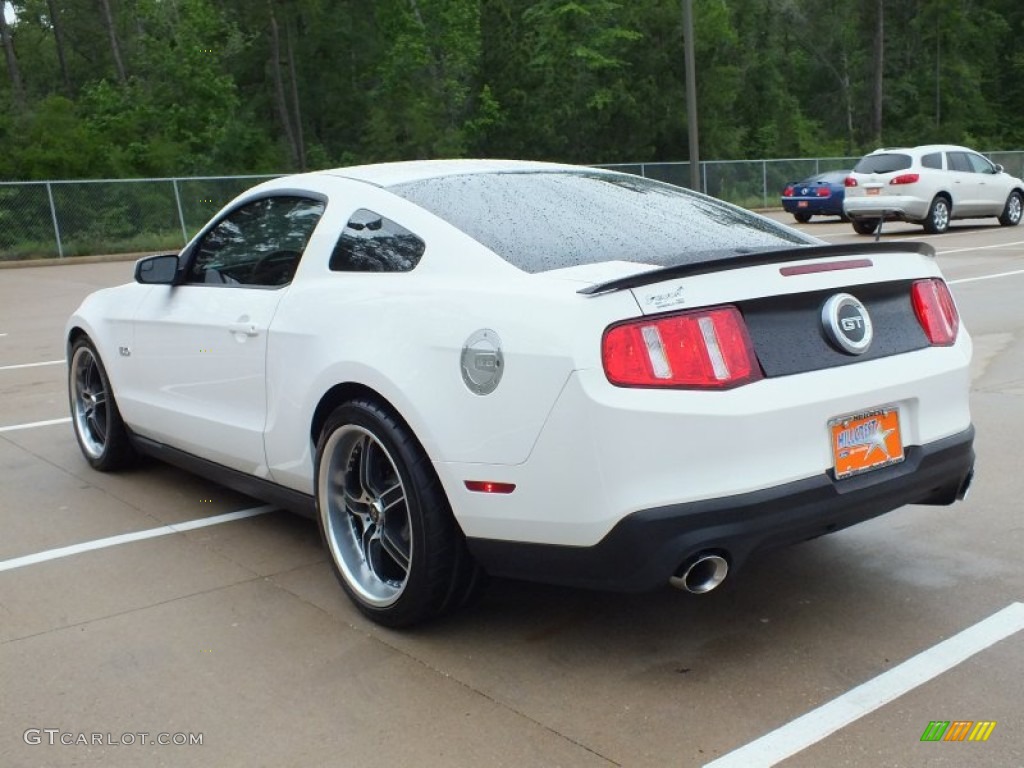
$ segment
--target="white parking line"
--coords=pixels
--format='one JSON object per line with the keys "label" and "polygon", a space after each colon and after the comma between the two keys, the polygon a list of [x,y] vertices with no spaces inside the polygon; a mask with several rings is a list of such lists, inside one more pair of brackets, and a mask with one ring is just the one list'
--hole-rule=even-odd
{"label": "white parking line", "polygon": [[126,543],[158,537],[261,515],[279,509],[271,504],[258,507],[159,527],[127,534],[114,536],[41,552],[0,562],[0,572],[48,561],[67,557],[86,552],[115,546]]}
{"label": "white parking line", "polygon": [[6,426],[0,426],[0,433],[16,431],[48,426],[67,423],[71,421],[71,417],[65,417],[56,419]]}
{"label": "white parking line", "polygon": [[0,371],[31,368],[36,367],[59,365],[64,365],[66,360],[57,360],[55,361],[50,361],[2,366],[0,366]]}
{"label": "white parking line", "polygon": [[1000,273],[960,279],[948,281],[949,285],[966,283],[1003,277],[1024,274],[1024,269]]}
{"label": "white parking line", "polygon": [[957,253],[994,249],[1007,248],[1007,247],[1024,245],[1024,241],[1016,241],[1012,242],[967,248],[963,248],[948,250],[936,251],[937,255],[943,255]]}
{"label": "white parking line", "polygon": [[19,424],[4,426],[0,426],[0,433],[17,431],[68,423],[72,421],[70,417],[64,417],[55,419]]}
{"label": "white parking line", "polygon": [[934,678],[998,642],[1024,629],[1024,603],[1016,602],[989,617],[913,657],[845,694],[750,743],[707,764],[703,768],[769,768],[825,738],[829,735]]}

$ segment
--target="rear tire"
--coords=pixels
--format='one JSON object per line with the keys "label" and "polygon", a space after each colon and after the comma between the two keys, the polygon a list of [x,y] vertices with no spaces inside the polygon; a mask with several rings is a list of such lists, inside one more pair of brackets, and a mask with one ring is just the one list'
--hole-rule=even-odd
{"label": "rear tire", "polygon": [[793,214],[794,219],[799,223],[806,223],[810,221],[812,217],[812,214],[803,212],[798,212]]}
{"label": "rear tire", "polygon": [[880,219],[852,219],[851,221],[854,231],[860,235],[871,235],[875,233],[880,223]]}
{"label": "rear tire", "polygon": [[1020,192],[1015,190],[1010,193],[1002,214],[999,217],[999,223],[1004,226],[1015,226],[1020,223],[1024,209],[1024,201]]}
{"label": "rear tire", "polygon": [[108,376],[95,348],[88,338],[83,336],[74,342],[70,356],[68,379],[69,401],[73,427],[77,441],[86,460],[95,470],[107,472],[126,468],[135,462],[137,455],[130,441],[115,400]]}
{"label": "rear tire", "polygon": [[397,629],[437,617],[470,602],[482,582],[482,574],[468,550],[465,539],[456,522],[441,484],[426,454],[407,426],[396,415],[370,399],[356,399],[337,408],[326,421],[317,445],[315,478],[317,518],[337,579],[358,610],[374,622]]}
{"label": "rear tire", "polygon": [[944,233],[948,230],[950,221],[950,209],[948,199],[940,195],[932,201],[927,217],[923,223],[924,231],[929,234],[940,234]]}

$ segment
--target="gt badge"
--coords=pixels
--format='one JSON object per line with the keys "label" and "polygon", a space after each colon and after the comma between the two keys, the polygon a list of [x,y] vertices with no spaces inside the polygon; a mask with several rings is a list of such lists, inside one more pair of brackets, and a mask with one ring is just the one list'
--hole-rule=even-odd
{"label": "gt badge", "polygon": [[826,338],[839,350],[852,355],[860,355],[867,351],[873,339],[873,329],[870,316],[866,308],[860,301],[850,294],[842,293],[830,297],[824,304],[821,315],[821,320]]}

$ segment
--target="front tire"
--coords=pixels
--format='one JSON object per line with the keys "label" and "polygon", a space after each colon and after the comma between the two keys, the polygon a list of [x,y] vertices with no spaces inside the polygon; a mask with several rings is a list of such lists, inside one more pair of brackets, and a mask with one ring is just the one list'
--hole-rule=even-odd
{"label": "front tire", "polygon": [[948,230],[950,221],[950,212],[949,201],[944,197],[940,195],[933,200],[926,219],[923,223],[924,231],[929,234],[940,234],[944,233]]}
{"label": "front tire", "polygon": [[316,447],[316,504],[320,529],[336,575],[345,592],[361,612],[376,623],[395,628],[407,626],[439,616],[465,603],[481,581],[479,569],[472,559],[439,480],[424,451],[407,426],[391,412],[372,400],[356,399],[337,408],[327,420]]}
{"label": "front tire", "polygon": [[118,409],[106,371],[95,348],[87,337],[80,337],[72,346],[70,358],[68,383],[70,408],[75,435],[84,457],[94,469],[106,472],[125,468],[131,465],[137,457]]}
{"label": "front tire", "polygon": [[1024,209],[1024,201],[1020,192],[1015,190],[1011,192],[1008,198],[1002,214],[999,217],[999,223],[1004,226],[1015,226],[1020,223]]}

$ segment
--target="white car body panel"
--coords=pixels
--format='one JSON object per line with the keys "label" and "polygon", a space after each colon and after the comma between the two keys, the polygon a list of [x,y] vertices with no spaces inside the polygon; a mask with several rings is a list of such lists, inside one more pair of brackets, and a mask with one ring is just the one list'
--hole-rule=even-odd
{"label": "white car body panel", "polygon": [[138,434],[160,441],[169,441],[202,458],[261,477],[268,477],[263,439],[267,408],[266,372],[268,335],[282,292],[185,285],[181,286],[155,286],[134,317],[133,373],[119,400],[125,417]]}
{"label": "white car body panel", "polygon": [[[559,399],[528,462],[524,466],[502,467],[460,464],[437,465],[448,494],[460,499],[460,523],[468,536],[582,546],[597,544],[626,513],[752,491],[823,474],[831,465],[827,423],[832,418],[884,406],[899,406],[901,431],[907,444],[922,444],[961,432],[971,424],[968,404],[962,393],[970,380],[964,363],[970,359],[971,344],[966,335],[956,345],[954,356],[923,350],[895,359],[872,361],[855,367],[837,380],[833,370],[803,374],[799,387],[785,380],[766,380],[726,392],[650,392],[609,387],[600,369],[575,373]],[[517,484],[515,495],[506,497],[466,493],[461,481],[481,476]]]}

